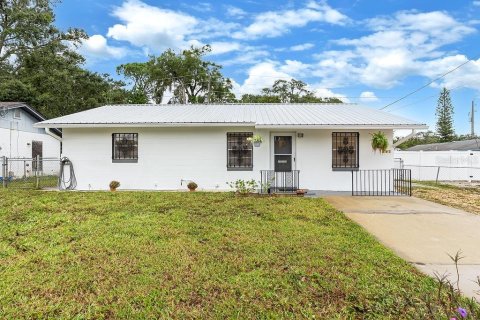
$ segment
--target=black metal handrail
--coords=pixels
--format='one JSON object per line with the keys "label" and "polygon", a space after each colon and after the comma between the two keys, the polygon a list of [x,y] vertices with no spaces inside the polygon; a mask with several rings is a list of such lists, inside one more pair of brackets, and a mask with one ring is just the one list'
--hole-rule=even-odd
{"label": "black metal handrail", "polygon": [[296,192],[299,188],[299,170],[295,170],[283,172],[280,172],[272,170],[261,170],[260,193],[291,193]]}
{"label": "black metal handrail", "polygon": [[373,169],[371,170],[362,170],[352,171],[352,196],[412,196],[411,169]]}

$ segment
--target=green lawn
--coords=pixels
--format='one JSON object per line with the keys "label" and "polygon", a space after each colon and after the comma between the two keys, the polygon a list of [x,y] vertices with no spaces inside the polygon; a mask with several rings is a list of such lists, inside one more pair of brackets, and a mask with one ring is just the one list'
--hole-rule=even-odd
{"label": "green lawn", "polygon": [[94,192],[0,191],[0,317],[9,319],[28,318],[64,318],[87,319],[118,318],[134,319],[179,318],[314,318],[320,319],[343,318],[422,318],[427,309],[418,300],[434,293],[435,281],[422,275],[321,199],[293,198],[241,198],[223,193]]}

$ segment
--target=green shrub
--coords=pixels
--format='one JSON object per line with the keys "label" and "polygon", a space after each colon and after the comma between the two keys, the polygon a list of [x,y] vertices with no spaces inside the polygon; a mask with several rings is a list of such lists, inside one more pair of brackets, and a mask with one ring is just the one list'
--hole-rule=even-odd
{"label": "green shrub", "polygon": [[258,187],[258,186],[257,182],[253,179],[249,180],[245,180],[239,179],[233,182],[227,182],[227,186],[228,185],[238,193],[242,194],[246,194],[250,193],[255,192]]}
{"label": "green shrub", "polygon": [[380,131],[379,132],[373,133],[372,136],[371,145],[374,151],[378,150],[382,153],[384,153],[387,151],[389,144],[388,139],[384,133]]}

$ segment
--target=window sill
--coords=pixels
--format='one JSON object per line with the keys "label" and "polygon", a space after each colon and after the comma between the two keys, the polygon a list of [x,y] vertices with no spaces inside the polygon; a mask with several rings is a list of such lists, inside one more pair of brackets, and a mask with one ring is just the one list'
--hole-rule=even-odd
{"label": "window sill", "polygon": [[357,167],[355,168],[332,168],[332,171],[359,171],[359,168]]}
{"label": "window sill", "polygon": [[138,159],[114,159],[113,158],[112,163],[138,163]]}
{"label": "window sill", "polygon": [[227,167],[227,171],[253,171],[253,167],[249,168],[231,168]]}

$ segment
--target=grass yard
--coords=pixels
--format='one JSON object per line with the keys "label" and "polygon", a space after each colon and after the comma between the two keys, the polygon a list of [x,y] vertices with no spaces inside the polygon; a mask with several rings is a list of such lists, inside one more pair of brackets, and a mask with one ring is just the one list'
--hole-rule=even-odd
{"label": "grass yard", "polygon": [[476,214],[480,214],[480,188],[476,187],[469,188],[463,187],[458,187],[453,185],[422,181],[416,181],[413,190],[413,195],[417,197],[467,211],[468,212]]}
{"label": "grass yard", "polygon": [[422,275],[321,199],[295,198],[240,198],[224,193],[94,192],[90,193],[74,192],[12,191],[0,190],[0,316],[5,319],[38,318],[113,319],[206,318],[309,318],[394,319],[409,318],[428,319],[426,307],[419,300],[436,295],[436,282]]}

